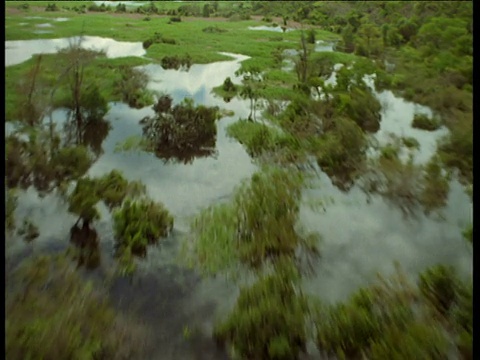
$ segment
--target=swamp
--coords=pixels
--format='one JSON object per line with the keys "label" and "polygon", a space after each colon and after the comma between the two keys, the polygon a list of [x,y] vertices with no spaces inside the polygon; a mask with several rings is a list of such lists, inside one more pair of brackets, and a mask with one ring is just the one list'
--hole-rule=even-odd
{"label": "swamp", "polygon": [[473,359],[473,2],[461,1],[49,1],[5,1],[5,354],[7,360],[130,359],[276,359]]}

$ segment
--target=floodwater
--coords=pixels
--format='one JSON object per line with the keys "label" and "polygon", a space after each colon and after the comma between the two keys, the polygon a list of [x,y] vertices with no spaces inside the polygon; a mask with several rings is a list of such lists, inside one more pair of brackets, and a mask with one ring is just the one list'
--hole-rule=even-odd
{"label": "floodwater", "polygon": [[[240,118],[246,118],[250,111],[248,101],[233,99],[227,103],[211,94],[211,90],[229,76],[236,82],[235,72],[247,57],[230,53],[231,60],[204,65],[193,65],[189,71],[167,70],[153,64],[142,66],[150,78],[149,89],[170,94],[176,104],[186,97],[192,97],[196,103],[232,110],[235,115],[222,118],[217,124],[216,156],[196,159],[190,164],[164,162],[153,155],[142,151],[115,152],[115,145],[133,135],[140,135],[142,131],[139,120],[154,113],[151,108],[133,109],[122,103],[111,103],[106,118],[112,126],[102,145],[103,152],[89,171],[90,176],[100,176],[114,169],[121,170],[129,180],[141,180],[154,200],[163,202],[175,218],[175,228],[171,236],[148,250],[147,258],[139,262],[139,270],[133,281],[122,279],[115,281],[110,290],[113,301],[119,309],[132,311],[152,329],[154,345],[149,354],[148,359],[223,359],[227,356],[216,348],[210,336],[214,321],[232,307],[238,292],[237,286],[222,277],[202,279],[194,272],[183,268],[177,264],[178,244],[189,230],[188,225],[190,218],[206,206],[227,200],[241,181],[250,177],[257,169],[241,145],[226,136],[225,127]],[[301,223],[309,230],[319,232],[323,239],[319,247],[322,255],[315,264],[316,275],[304,281],[306,291],[332,302],[344,299],[359,287],[374,281],[376,272],[392,273],[394,261],[398,261],[404,270],[413,277],[427,266],[440,262],[453,265],[465,276],[472,273],[472,249],[461,236],[461,231],[473,219],[471,202],[458,182],[452,181],[447,206],[441,211],[443,218],[421,214],[407,218],[397,207],[378,196],[369,197],[356,185],[347,193],[338,190],[321,170],[317,168],[319,176],[314,182],[316,188],[304,190],[304,201],[300,214]],[[6,262],[20,253],[35,253],[43,249],[62,249],[68,246],[70,228],[76,220],[60,197],[53,193],[41,198],[35,190],[19,191],[17,219],[28,217],[39,227],[40,237],[27,246],[16,237],[8,239]],[[423,161],[432,155],[433,139],[440,135],[410,129],[414,111],[429,112],[426,108],[407,102],[388,91],[375,93],[384,106],[380,131],[375,134],[379,141],[387,141],[390,132],[417,138],[421,144],[419,159]],[[54,53],[58,46],[68,46],[68,39],[6,42],[6,62],[6,66],[20,63],[40,51]],[[102,219],[95,223],[102,250],[102,268],[112,262],[113,234],[110,214],[101,206]],[[116,52],[117,56],[140,56],[141,43],[129,43]],[[61,126],[67,114],[60,109],[53,112],[54,122]],[[313,210],[307,203],[325,200],[325,210]],[[119,43],[109,39],[94,38],[102,45]],[[193,332],[189,340],[184,335],[185,328]]]}
{"label": "floodwater", "polygon": [[[419,164],[428,162],[435,153],[437,148],[437,141],[449,134],[447,127],[443,126],[434,131],[428,131],[411,127],[411,124],[415,114],[423,114],[432,117],[433,115],[431,108],[407,101],[394,95],[392,91],[386,90],[378,92],[373,89],[375,95],[382,105],[382,110],[381,114],[382,118],[379,131],[373,135],[378,142],[382,146],[392,142],[392,134],[396,137],[408,137],[415,138],[420,145],[419,149],[411,152],[415,163]],[[410,152],[404,149],[402,158],[406,160]],[[367,80],[367,84],[373,87],[373,82]]]}
{"label": "floodwater", "polygon": [[326,41],[321,40],[317,40],[315,44],[315,52],[331,52],[333,51],[334,43]]}
{"label": "floodwater", "polygon": [[[225,312],[233,305],[238,289],[222,277],[202,281],[195,272],[177,266],[177,255],[179,242],[187,232],[190,218],[203,208],[227,199],[242,180],[249,178],[257,169],[241,145],[226,136],[225,127],[240,117],[247,117],[249,112],[248,101],[233,99],[227,103],[211,94],[211,88],[222,84],[224,79],[229,76],[235,81],[239,80],[234,74],[246,56],[231,54],[232,60],[206,65],[192,65],[189,71],[165,70],[156,64],[143,67],[151,79],[149,86],[152,90],[169,93],[176,104],[186,97],[191,97],[198,103],[210,106],[216,106],[233,111],[234,115],[224,117],[218,122],[215,157],[195,159],[191,164],[171,162],[165,163],[151,154],[140,151],[115,153],[116,145],[132,135],[141,135],[142,131],[139,121],[144,117],[153,114],[151,107],[133,109],[122,103],[110,103],[110,110],[105,117],[112,126],[102,145],[103,153],[89,171],[87,175],[100,176],[114,169],[122,171],[128,180],[139,180],[143,181],[151,198],[164,204],[175,217],[175,231],[157,247],[150,248],[147,258],[139,262],[139,272],[132,284],[126,279],[118,279],[111,287],[111,298],[120,309],[137,313],[140,319],[153,328],[155,346],[148,357],[152,359],[225,359],[225,352],[217,350],[210,335],[218,312]],[[31,189],[19,193],[17,219],[28,217],[39,226],[40,235],[33,244],[25,245],[17,238],[10,239],[8,259],[14,259],[16,254],[36,252],[46,249],[66,248],[69,242],[69,230],[76,220],[75,216],[68,213],[66,205],[58,195],[51,194],[41,198],[36,191]],[[111,216],[105,208],[101,206],[102,219],[95,223],[102,250],[101,272],[106,270],[112,261],[111,255],[114,243]],[[53,112],[53,120],[59,129],[65,121],[67,114],[65,110],[59,109]],[[187,342],[182,333],[187,327],[193,333]],[[16,128],[11,124],[7,129],[10,134]]]}
{"label": "floodwater", "polygon": [[103,4],[106,6],[115,7],[119,5],[119,4],[123,4],[127,6],[137,7],[142,6],[146,4],[145,2],[129,1],[92,1],[96,4],[94,5],[100,6]]}
{"label": "floodwater", "polygon": [[256,30],[269,31],[281,33],[286,32],[290,32],[295,30],[296,29],[288,28],[284,28],[280,26],[252,26],[247,28],[251,30]]}
{"label": "floodwater", "polygon": [[[71,38],[49,39],[21,40],[5,41],[5,66],[10,66],[19,64],[29,59],[35,54],[54,54],[60,49],[68,48],[69,44],[78,42],[78,37]],[[84,49],[101,50],[105,51],[107,57],[112,58],[131,56],[136,56],[140,57],[146,54],[141,42],[122,42],[107,38],[92,36],[84,36],[81,45]]]}

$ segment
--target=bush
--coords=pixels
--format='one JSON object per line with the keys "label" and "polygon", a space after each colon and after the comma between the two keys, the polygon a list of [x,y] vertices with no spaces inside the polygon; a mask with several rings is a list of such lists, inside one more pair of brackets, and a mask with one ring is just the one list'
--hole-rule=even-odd
{"label": "bush", "polygon": [[232,343],[234,350],[244,359],[266,359],[285,360],[298,358],[300,352],[305,351],[307,342],[305,327],[306,300],[294,284],[289,275],[279,274],[261,277],[254,285],[248,288],[242,288],[235,308],[226,321],[216,326],[214,332],[214,336],[218,342],[223,343],[227,341]]}
{"label": "bush", "polygon": [[224,87],[222,87],[225,92],[235,92],[236,90],[236,88],[232,81],[230,77],[227,77],[224,81],[223,86]]}
{"label": "bush", "polygon": [[421,293],[430,304],[441,314],[445,316],[450,310],[457,300],[458,286],[459,280],[454,269],[443,265],[438,265],[428,269],[419,275],[419,283],[418,285]]}
{"label": "bush", "polygon": [[402,143],[408,148],[410,148],[419,149],[420,145],[417,139],[413,137],[402,137]]}
{"label": "bush", "polygon": [[189,54],[184,55],[186,56],[180,57],[176,55],[172,56],[164,56],[161,61],[161,66],[165,69],[173,69],[177,70],[181,68],[187,70],[191,67],[191,58]]}
{"label": "bush", "polygon": [[113,213],[115,237],[118,249],[118,254],[122,254],[127,248],[133,255],[146,256],[147,245],[155,243],[162,237],[166,237],[172,231],[174,222],[173,218],[161,203],[156,203],[151,200],[144,199],[136,201],[127,200],[121,208]]}
{"label": "bush", "polygon": [[138,344],[139,339],[132,335],[133,324],[129,324],[128,331],[121,330],[119,326],[119,318],[115,313],[105,294],[95,289],[92,283],[86,283],[75,270],[75,266],[63,255],[55,256],[38,256],[24,264],[13,274],[16,286],[6,291],[5,306],[6,311],[5,334],[5,354],[7,359],[70,359],[123,358],[134,358],[140,354],[136,354],[143,344]]}
{"label": "bush", "polygon": [[55,11],[59,11],[59,10],[56,4],[54,3],[52,4],[47,4],[46,9],[44,10],[53,12]]}
{"label": "bush", "polygon": [[181,17],[170,17],[170,22],[181,22]]}
{"label": "bush", "polygon": [[202,30],[203,32],[208,33],[223,33],[228,31],[226,29],[222,29],[217,26],[210,26],[203,29]]}
{"label": "bush", "polygon": [[434,131],[440,128],[441,124],[440,121],[434,118],[430,118],[430,117],[424,114],[415,114],[412,123],[412,127],[424,130],[430,131]]}
{"label": "bush", "polygon": [[181,103],[171,107],[172,101],[168,95],[160,97],[154,108],[157,114],[153,117],[147,117],[142,120],[144,138],[149,142],[151,150],[159,157],[165,160],[175,159],[187,162],[192,160],[196,157],[212,155],[215,149],[216,137],[216,122],[218,115],[218,108],[214,107],[195,106],[192,99],[186,99]]}

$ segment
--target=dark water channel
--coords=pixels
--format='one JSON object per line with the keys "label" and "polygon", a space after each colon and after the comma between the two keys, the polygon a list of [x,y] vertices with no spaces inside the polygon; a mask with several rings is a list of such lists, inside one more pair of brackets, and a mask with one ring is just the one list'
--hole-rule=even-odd
{"label": "dark water channel", "polygon": [[[87,174],[98,177],[118,168],[128,180],[141,180],[146,186],[150,197],[165,204],[175,218],[175,230],[171,236],[149,250],[147,257],[139,263],[139,271],[133,280],[119,279],[112,284],[110,293],[116,306],[123,310],[131,310],[152,329],[154,347],[148,355],[148,359],[224,359],[227,355],[217,350],[210,336],[214,320],[231,307],[238,292],[237,287],[220,276],[213,279],[202,279],[196,274],[179,266],[177,262],[178,243],[187,232],[190,218],[202,208],[228,199],[237,185],[257,170],[241,144],[226,136],[225,127],[240,118],[246,118],[250,111],[248,101],[233,99],[227,103],[212,94],[211,89],[230,76],[234,82],[240,82],[234,75],[245,56],[231,54],[233,60],[204,65],[193,65],[189,71],[167,70],[153,64],[142,67],[150,77],[149,89],[170,94],[176,104],[186,97],[192,97],[196,103],[223,108],[234,112],[234,116],[226,116],[217,123],[216,156],[196,159],[191,163],[164,162],[153,155],[142,151],[115,152],[116,145],[132,135],[141,135],[140,119],[153,113],[152,108],[133,109],[122,103],[111,103],[106,118],[112,126],[102,145],[103,152]],[[301,208],[301,222],[307,229],[317,231],[324,237],[320,247],[322,255],[316,264],[316,276],[305,281],[305,290],[328,301],[342,300],[359,287],[374,280],[376,272],[392,273],[394,261],[399,261],[405,271],[413,276],[428,266],[440,262],[455,265],[464,276],[472,272],[472,248],[461,238],[461,231],[472,219],[472,204],[459,183],[452,180],[448,203],[442,211],[443,219],[421,215],[407,219],[400,210],[380,197],[368,197],[356,185],[347,193],[339,191],[319,168],[319,177],[314,181],[315,188],[304,191],[304,204]],[[39,228],[40,236],[31,244],[25,244],[17,238],[8,239],[6,260],[47,249],[60,249],[68,246],[70,229],[77,217],[68,213],[66,204],[54,193],[41,198],[33,188],[20,193],[16,218],[30,217]],[[388,140],[388,133],[395,132],[416,137],[420,141],[421,162],[432,156],[435,136],[414,132],[409,125],[414,110],[429,111],[394,96],[389,91],[376,94],[384,106],[381,129],[376,136],[381,143]],[[6,66],[27,60],[36,51],[54,52],[57,46],[65,44],[64,40],[56,42],[51,39],[49,45],[28,41],[6,42]],[[110,216],[106,208],[102,208],[102,219],[95,223],[102,251],[102,268],[106,269],[112,261],[113,235]],[[136,43],[131,43],[118,56],[141,55]],[[59,109],[54,112],[54,121],[60,125],[65,121],[66,111]],[[325,200],[325,210],[313,210],[309,204]]]}

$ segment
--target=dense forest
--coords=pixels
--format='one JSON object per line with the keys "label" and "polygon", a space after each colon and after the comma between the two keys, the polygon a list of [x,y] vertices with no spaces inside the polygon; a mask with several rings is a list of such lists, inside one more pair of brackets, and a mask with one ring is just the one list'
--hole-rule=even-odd
{"label": "dense forest", "polygon": [[6,359],[473,359],[473,2],[454,1],[7,1],[5,7],[6,58],[5,141]]}

